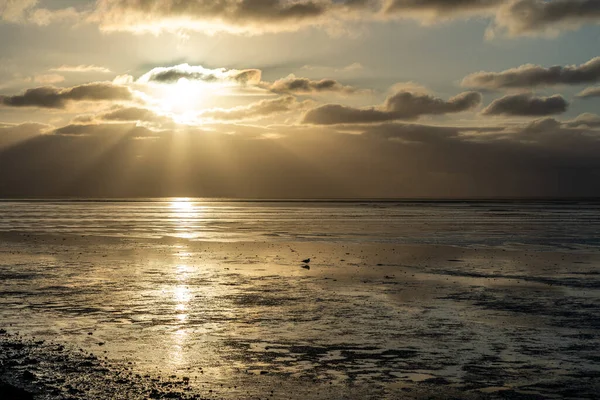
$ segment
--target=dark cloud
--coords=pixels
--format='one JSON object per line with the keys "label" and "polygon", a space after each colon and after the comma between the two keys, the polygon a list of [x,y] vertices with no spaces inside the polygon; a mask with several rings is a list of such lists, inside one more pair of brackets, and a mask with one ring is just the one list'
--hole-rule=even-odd
{"label": "dark cloud", "polygon": [[510,34],[515,35],[541,32],[563,28],[576,28],[586,23],[596,23],[600,22],[600,3],[596,0],[552,0],[548,1],[536,0],[516,0],[509,3],[500,9],[496,18],[496,23]]}
{"label": "dark cloud", "polygon": [[373,8],[377,8],[378,6],[378,0],[346,0],[340,3],[349,10],[356,9],[363,10],[370,7]]}
{"label": "dark cloud", "polygon": [[448,101],[425,94],[411,92],[401,91],[387,98],[385,104],[385,108],[393,112],[406,114],[406,118],[416,117],[425,114],[440,114],[455,113],[469,110],[475,107],[481,103],[482,97],[480,93],[476,92],[465,92],[449,99]]}
{"label": "dark cloud", "polygon": [[401,15],[404,13],[411,13],[416,12],[429,13],[438,16],[451,15],[459,13],[471,13],[483,10],[492,10],[505,1],[503,0],[390,0],[385,3],[384,9],[387,14],[397,13]]}
{"label": "dark cloud", "polygon": [[212,109],[206,110],[200,114],[200,118],[207,118],[217,120],[223,120],[227,121],[238,120],[257,119],[277,114],[280,114],[307,108],[312,103],[308,101],[298,102],[296,98],[292,96],[286,96],[273,99],[268,99],[259,101],[246,106],[235,107],[230,109]]}
{"label": "dark cloud", "polygon": [[301,20],[317,17],[324,14],[328,9],[325,3],[314,1],[290,2],[286,2],[279,0],[243,0],[235,3],[230,2],[230,6],[235,9],[229,12],[231,18],[238,21],[244,18],[253,19],[257,21],[270,22],[275,22]]}
{"label": "dark cloud", "polygon": [[0,149],[6,147],[11,146],[38,136],[51,129],[51,127],[47,125],[35,123],[25,123],[21,124],[0,124]]}
{"label": "dark cloud", "polygon": [[[38,135],[0,151],[0,196],[160,197],[169,196],[289,198],[316,197],[410,197],[579,196],[600,195],[600,187],[597,183],[600,176],[600,133],[588,127],[547,118],[521,126],[488,128],[466,127],[435,127],[417,124],[387,123],[375,125],[352,125],[340,127],[355,134],[340,133],[329,127],[312,126],[264,128],[228,125],[222,133],[194,129],[168,130],[157,132],[131,124],[68,125],[48,134]],[[248,129],[282,134],[279,139],[256,140],[256,135],[247,135]]]}
{"label": "dark cloud", "polygon": [[272,83],[264,83],[263,86],[269,90],[278,93],[286,93],[302,95],[306,95],[327,92],[346,94],[351,94],[359,92],[359,90],[351,86],[346,86],[335,80],[331,79],[314,80],[298,77],[291,75],[285,78],[277,80]]}
{"label": "dark cloud", "polygon": [[528,35],[543,33],[557,33],[562,29],[575,29],[586,23],[600,23],[600,3],[596,0],[387,0],[383,7],[385,14],[392,15],[418,17],[427,20],[443,18],[458,18],[471,16],[475,14],[486,13],[493,19],[493,23],[487,34],[506,33],[511,36]]}
{"label": "dark cloud", "polygon": [[598,23],[600,19],[600,7],[597,0],[217,0],[97,0],[94,7],[62,7],[42,8],[37,0],[9,1],[3,8],[0,0],[0,20],[16,23],[28,22],[41,25],[67,20],[84,20],[98,24],[102,30],[158,33],[163,31],[178,32],[188,30],[212,33],[221,31],[257,34],[268,32],[292,31],[305,27],[321,26],[339,28],[341,23],[358,20],[367,21],[380,21],[382,16],[389,18],[415,18],[428,22],[444,19],[470,17],[474,15],[484,15],[494,21],[487,33],[503,32],[511,36],[555,32],[565,29],[575,29],[586,23]]}
{"label": "dark cloud", "polygon": [[125,101],[134,99],[129,88],[108,83],[91,83],[68,88],[60,88],[48,86],[30,89],[26,90],[23,94],[10,96],[0,96],[0,104],[9,107],[32,107],[62,109],[66,107],[70,102],[87,101]]}
{"label": "dark cloud", "polygon": [[307,78],[297,77],[293,74],[273,82],[261,82],[262,71],[258,69],[247,69],[241,70],[221,68],[209,69],[202,66],[192,66],[187,63],[170,67],[158,67],[153,69],[140,77],[137,81],[141,83],[147,83],[151,82],[171,84],[176,83],[181,79],[187,79],[191,81],[200,81],[208,83],[230,83],[238,85],[249,85],[259,87],[280,94],[286,94],[307,95],[327,92],[331,93],[350,94],[362,92],[351,86],[346,86],[333,79],[312,80]]}
{"label": "dark cloud", "polygon": [[592,128],[600,128],[600,116],[596,114],[588,113],[584,113],[572,120],[564,122],[562,126],[573,128],[585,128],[583,129]]}
{"label": "dark cloud", "polygon": [[298,0],[294,1],[282,0],[191,0],[187,1],[173,0],[98,0],[95,12],[91,19],[100,23],[101,28],[107,30],[128,30],[137,31],[168,30],[175,31],[183,29],[209,31],[249,32],[254,33],[295,30],[301,27],[328,22],[327,19],[343,18],[371,7],[371,2],[362,0]]}
{"label": "dark cloud", "polygon": [[574,85],[592,83],[600,81],[600,57],[596,57],[582,65],[576,66],[555,66],[547,68],[541,66],[529,64],[500,72],[478,72],[465,77],[462,82],[462,86],[483,89],[497,89],[528,88],[541,86],[568,85]]}
{"label": "dark cloud", "polygon": [[304,118],[304,123],[323,125],[373,123],[397,120],[409,120],[416,119],[423,115],[439,115],[467,111],[476,107],[481,103],[482,97],[479,92],[468,92],[462,93],[446,101],[428,94],[404,91],[400,91],[387,98],[384,104],[379,107],[357,108],[335,104],[330,104],[318,107],[307,112]]}
{"label": "dark cloud", "polygon": [[514,95],[508,95],[494,101],[486,108],[482,112],[483,115],[529,116],[545,116],[563,113],[567,111],[569,104],[562,96],[556,95],[549,97],[536,97],[531,94],[518,94]]}
{"label": "dark cloud", "polygon": [[138,81],[144,83],[152,82],[163,83],[175,83],[183,78],[193,81],[214,82],[230,82],[240,84],[256,83],[260,82],[261,76],[261,71],[256,69],[234,70],[229,70],[224,68],[214,69],[209,69],[202,66],[192,66],[188,64],[181,64],[170,67],[158,67],[153,69],[139,78]]}
{"label": "dark cloud", "polygon": [[327,104],[308,111],[304,117],[303,123],[307,124],[324,125],[342,124],[371,123],[382,122],[396,119],[391,112],[374,108],[365,108],[361,109],[337,104]]}

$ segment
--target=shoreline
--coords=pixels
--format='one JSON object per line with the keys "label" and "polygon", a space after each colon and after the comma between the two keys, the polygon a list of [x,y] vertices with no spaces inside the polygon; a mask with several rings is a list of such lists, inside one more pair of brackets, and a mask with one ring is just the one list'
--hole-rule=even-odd
{"label": "shoreline", "polygon": [[315,399],[332,400],[345,398],[368,399],[448,399],[487,400],[514,399],[541,400],[547,398],[534,392],[527,393],[500,387],[481,391],[468,386],[458,387],[442,379],[424,379],[412,387],[402,386],[384,389],[380,387],[362,387],[349,384],[316,383],[310,381],[274,380],[267,375],[260,374],[249,380],[229,385],[208,382],[197,376],[166,374],[160,372],[140,374],[131,363],[115,362],[106,358],[61,344],[26,338],[17,334],[0,334],[0,348],[3,354],[0,358],[0,395],[13,395],[6,400],[66,399],[73,400],[96,399],[125,399],[129,400],[148,399],[215,400],[219,399],[238,400],[254,398],[277,399]]}

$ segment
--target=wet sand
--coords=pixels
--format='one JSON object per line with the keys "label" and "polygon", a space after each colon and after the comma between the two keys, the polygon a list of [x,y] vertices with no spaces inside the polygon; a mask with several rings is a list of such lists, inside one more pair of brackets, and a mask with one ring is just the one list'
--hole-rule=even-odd
{"label": "wet sand", "polygon": [[[594,398],[600,391],[600,256],[583,252],[544,252],[502,248],[474,249],[443,246],[305,242],[197,242],[180,239],[151,240],[2,233],[0,237],[0,339],[0,382],[27,390],[39,399],[180,398],[233,399],[263,398],[286,399],[342,399],[450,398],[497,399]],[[302,260],[311,257],[308,270]]]}

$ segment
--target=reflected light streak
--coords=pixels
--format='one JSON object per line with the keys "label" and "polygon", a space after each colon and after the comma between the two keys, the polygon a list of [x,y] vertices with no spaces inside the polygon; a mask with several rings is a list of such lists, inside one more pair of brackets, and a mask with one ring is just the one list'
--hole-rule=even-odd
{"label": "reflected light streak", "polygon": [[172,200],[170,205],[171,209],[181,214],[191,213],[194,212],[194,205],[192,201],[188,198],[177,198],[177,199]]}
{"label": "reflected light streak", "polygon": [[196,238],[200,235],[196,232],[193,232],[197,229],[193,224],[198,218],[204,207],[198,205],[188,198],[178,198],[171,201],[170,206],[172,211],[171,218],[175,220],[176,225],[174,230],[177,232],[176,237],[186,239],[191,239]]}
{"label": "reflected light streak", "polygon": [[178,324],[177,330],[172,333],[172,338],[173,344],[171,354],[171,359],[173,364],[178,367],[184,365],[187,361],[185,346],[189,339],[188,334],[185,328],[188,318],[188,304],[192,297],[190,290],[186,283],[190,269],[188,265],[177,265],[173,272],[176,280],[181,283],[174,287],[172,294],[175,305],[174,313]]}

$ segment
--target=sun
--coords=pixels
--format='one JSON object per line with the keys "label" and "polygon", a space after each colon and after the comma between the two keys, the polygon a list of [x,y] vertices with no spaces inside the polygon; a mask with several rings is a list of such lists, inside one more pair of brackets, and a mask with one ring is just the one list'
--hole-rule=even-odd
{"label": "sun", "polygon": [[207,107],[210,99],[212,90],[208,85],[195,81],[191,81],[185,78],[181,78],[176,83],[167,85],[161,85],[157,94],[159,106],[164,112],[174,115],[177,119],[188,119],[194,117],[203,109]]}

